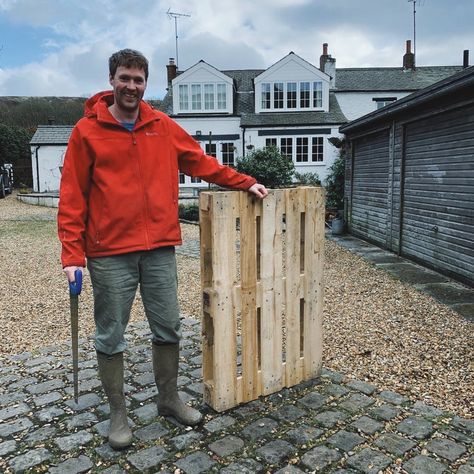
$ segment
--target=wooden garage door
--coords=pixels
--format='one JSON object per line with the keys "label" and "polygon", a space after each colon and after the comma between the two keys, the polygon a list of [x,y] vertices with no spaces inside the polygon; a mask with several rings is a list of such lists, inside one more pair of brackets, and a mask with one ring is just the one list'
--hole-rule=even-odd
{"label": "wooden garage door", "polygon": [[387,233],[387,205],[389,166],[389,131],[387,130],[358,139],[353,142],[354,159],[353,164],[351,222],[351,232],[364,238],[385,246]]}
{"label": "wooden garage door", "polygon": [[434,268],[457,275],[472,282],[474,269],[474,105],[469,106],[409,124],[406,129],[405,152],[405,161],[402,226],[402,253],[424,261]]}

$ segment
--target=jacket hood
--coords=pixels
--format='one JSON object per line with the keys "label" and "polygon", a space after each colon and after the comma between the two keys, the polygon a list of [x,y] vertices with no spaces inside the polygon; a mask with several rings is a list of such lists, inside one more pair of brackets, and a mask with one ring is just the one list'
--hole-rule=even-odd
{"label": "jacket hood", "polygon": [[106,102],[108,106],[112,105],[113,101],[113,93],[112,89],[107,91],[102,91],[97,93],[85,102],[84,111],[84,116],[88,117],[92,115],[97,115],[97,105],[102,98]]}

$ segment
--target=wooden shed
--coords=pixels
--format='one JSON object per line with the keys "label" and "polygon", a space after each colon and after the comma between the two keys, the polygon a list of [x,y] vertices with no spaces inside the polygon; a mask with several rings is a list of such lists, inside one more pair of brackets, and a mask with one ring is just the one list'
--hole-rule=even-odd
{"label": "wooden shed", "polygon": [[353,234],[469,284],[474,285],[474,67],[468,67],[461,72],[395,102],[373,113],[364,116],[341,127],[340,131],[346,135],[348,146],[345,187],[345,213],[349,231]]}

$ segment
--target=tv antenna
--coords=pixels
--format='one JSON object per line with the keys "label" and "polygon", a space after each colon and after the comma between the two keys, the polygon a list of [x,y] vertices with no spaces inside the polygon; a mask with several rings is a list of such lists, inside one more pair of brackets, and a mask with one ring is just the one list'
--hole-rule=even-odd
{"label": "tv antenna", "polygon": [[412,2],[413,4],[413,46],[414,62],[416,65],[416,3],[417,5],[417,2],[420,7],[424,2],[424,0],[408,0],[408,2]]}
{"label": "tv antenna", "polygon": [[178,33],[177,22],[178,18],[183,17],[191,17],[191,15],[182,13],[173,12],[169,11],[172,9],[168,8],[167,14],[170,19],[174,19],[175,27],[175,40],[176,60],[176,66],[178,67],[179,62],[178,61]]}

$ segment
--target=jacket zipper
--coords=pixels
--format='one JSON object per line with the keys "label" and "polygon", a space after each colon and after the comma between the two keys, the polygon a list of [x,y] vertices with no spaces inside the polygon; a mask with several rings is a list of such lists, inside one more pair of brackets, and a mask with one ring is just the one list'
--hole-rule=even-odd
{"label": "jacket zipper", "polygon": [[[145,233],[146,247],[149,251],[150,247],[149,238],[148,222],[149,218],[145,188],[143,181],[139,154],[137,154],[137,162],[139,173],[140,184],[142,189],[142,194],[144,206],[145,218]],[[136,139],[136,135],[134,131],[131,131],[133,144],[135,147],[137,144]]]}

